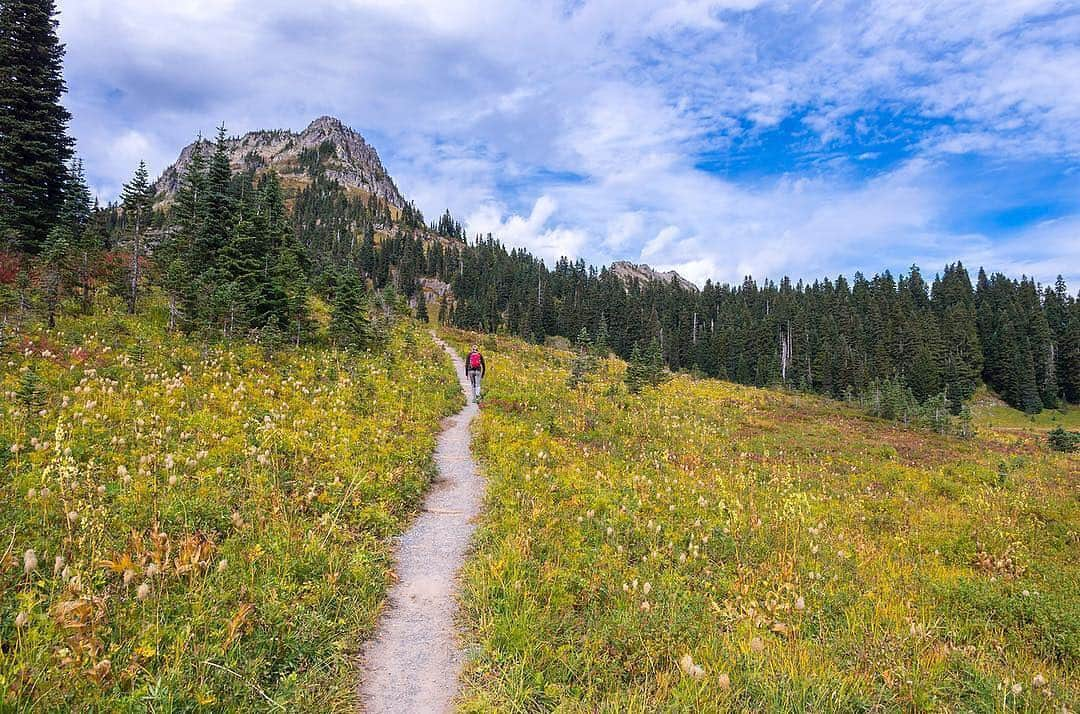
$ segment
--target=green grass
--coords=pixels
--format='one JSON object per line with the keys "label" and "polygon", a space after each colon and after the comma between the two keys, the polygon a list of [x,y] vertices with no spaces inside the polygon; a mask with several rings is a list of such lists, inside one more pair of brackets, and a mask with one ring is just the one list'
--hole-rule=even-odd
{"label": "green grass", "polygon": [[[1076,479],[1080,457],[1049,452],[1040,435],[984,427],[970,441],[909,429],[867,417],[836,401],[678,376],[660,388],[629,396],[622,383],[623,363],[608,359],[585,389],[568,388],[570,354],[505,339],[482,338],[488,365],[485,400],[473,443],[488,483],[487,511],[465,576],[464,607],[473,652],[462,706],[465,711],[541,712],[766,711],[1057,711],[1075,708],[1080,689],[1080,502]],[[459,348],[476,337],[452,332]]]}
{"label": "green grass", "polygon": [[1038,414],[1030,415],[1009,406],[993,395],[984,386],[974,396],[972,414],[975,425],[993,429],[1001,429],[1005,428],[1022,430],[1043,431],[1059,427],[1073,431],[1080,430],[1080,406],[1076,405],[1062,404],[1060,408],[1044,410]]}
{"label": "green grass", "polygon": [[[156,304],[146,316],[131,318],[107,309],[94,318],[65,318],[54,332],[31,326],[10,338],[0,360],[0,548],[6,549],[0,564],[0,709],[61,711],[334,710],[354,706],[356,645],[373,627],[389,583],[390,540],[414,510],[433,470],[431,456],[441,417],[457,409],[462,398],[444,354],[421,329],[404,322],[395,327],[385,350],[351,355],[315,347],[284,349],[269,356],[247,344],[207,344],[165,333],[163,309]],[[26,552],[36,555],[36,567],[25,568]]]}

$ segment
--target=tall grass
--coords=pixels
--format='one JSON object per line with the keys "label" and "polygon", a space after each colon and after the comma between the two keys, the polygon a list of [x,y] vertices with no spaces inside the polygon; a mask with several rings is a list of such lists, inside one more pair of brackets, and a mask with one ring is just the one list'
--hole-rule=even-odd
{"label": "tall grass", "polygon": [[[466,711],[790,711],[1059,711],[1076,709],[1080,658],[1080,457],[1050,452],[1042,435],[981,429],[973,439],[961,439],[871,418],[842,403],[682,376],[632,396],[621,383],[625,365],[608,359],[583,387],[568,387],[571,355],[501,338],[487,345],[486,397],[474,444],[488,482],[488,508],[465,579],[464,603],[472,654],[463,706]],[[473,337],[455,332],[460,347]]]}
{"label": "tall grass", "polygon": [[94,318],[65,320],[53,331],[31,326],[8,336],[0,362],[0,549],[0,683],[3,709],[71,711],[329,710],[352,705],[355,679],[353,653],[378,616],[390,574],[390,537],[400,529],[428,483],[438,422],[461,398],[445,355],[418,328],[399,323],[381,352],[350,354],[313,347],[265,352],[251,344],[204,344],[165,333],[161,306],[135,319],[107,311]]}

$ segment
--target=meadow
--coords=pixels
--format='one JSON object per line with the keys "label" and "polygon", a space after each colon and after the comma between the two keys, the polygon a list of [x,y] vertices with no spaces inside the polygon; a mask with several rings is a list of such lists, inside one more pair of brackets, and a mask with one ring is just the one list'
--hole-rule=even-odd
{"label": "meadow", "polygon": [[391,573],[391,539],[414,511],[432,473],[432,452],[441,417],[456,410],[462,398],[444,353],[410,320],[398,322],[378,351],[347,353],[314,346],[270,351],[253,344],[195,341],[165,331],[165,307],[156,302],[146,315],[131,317],[106,304],[91,318],[64,317],[53,331],[35,325],[4,332],[0,350],[0,549],[0,709],[51,711],[337,710],[355,705],[357,643],[374,627]]}
{"label": "meadow", "polygon": [[469,655],[462,710],[519,712],[836,711],[1076,711],[1080,692],[1080,456],[1049,452],[1040,427],[995,429],[984,418],[974,439],[943,436],[867,417],[847,405],[809,395],[751,388],[681,375],[635,396],[626,392],[623,363],[610,358],[578,389],[568,387],[571,354],[504,339],[447,331],[458,347],[480,340],[490,370],[473,446],[488,483],[487,511],[463,579],[463,603]]}

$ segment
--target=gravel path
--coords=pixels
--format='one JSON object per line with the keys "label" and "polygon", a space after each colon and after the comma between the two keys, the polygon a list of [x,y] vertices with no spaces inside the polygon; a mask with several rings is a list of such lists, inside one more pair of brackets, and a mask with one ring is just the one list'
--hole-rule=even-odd
{"label": "gravel path", "polygon": [[[470,424],[479,408],[470,400],[460,413],[447,419],[438,440],[435,457],[438,473],[421,512],[411,527],[399,539],[395,572],[398,579],[389,592],[388,603],[375,636],[364,649],[359,692],[362,710],[369,714],[452,711],[451,703],[458,691],[463,656],[453,623],[457,609],[455,578],[465,558],[482,500],[483,487],[470,454]],[[452,360],[463,390],[469,395],[462,359],[447,344],[435,338]]]}

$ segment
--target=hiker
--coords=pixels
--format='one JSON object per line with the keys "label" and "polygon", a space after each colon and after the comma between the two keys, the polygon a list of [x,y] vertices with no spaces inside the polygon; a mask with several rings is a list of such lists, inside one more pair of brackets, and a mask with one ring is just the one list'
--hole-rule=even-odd
{"label": "hiker", "polygon": [[471,350],[466,359],[465,373],[470,383],[474,402],[478,402],[481,397],[481,382],[486,370],[484,359],[475,344]]}

